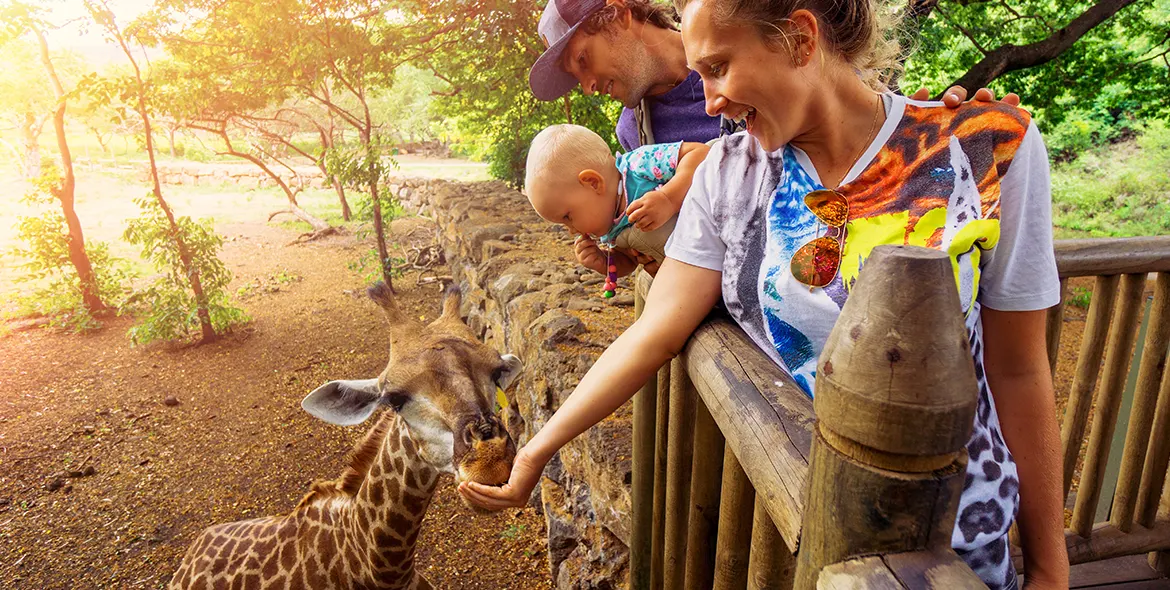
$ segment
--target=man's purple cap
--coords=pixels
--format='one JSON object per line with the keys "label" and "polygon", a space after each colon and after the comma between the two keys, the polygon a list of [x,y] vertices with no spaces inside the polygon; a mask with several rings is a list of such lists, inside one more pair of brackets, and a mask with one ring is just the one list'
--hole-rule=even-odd
{"label": "man's purple cap", "polygon": [[562,69],[562,55],[565,47],[582,22],[590,16],[606,6],[606,0],[549,0],[538,25],[538,33],[547,46],[546,50],[538,59],[530,70],[529,82],[534,95],[541,100],[553,100],[562,96],[578,84],[577,78]]}

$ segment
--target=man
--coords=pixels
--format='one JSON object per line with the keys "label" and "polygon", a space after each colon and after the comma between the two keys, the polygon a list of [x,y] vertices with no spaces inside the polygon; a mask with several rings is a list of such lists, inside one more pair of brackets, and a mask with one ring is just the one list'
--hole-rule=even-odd
{"label": "man", "polygon": [[[627,151],[644,144],[683,141],[706,142],[739,129],[731,122],[707,115],[701,77],[687,67],[684,46],[671,9],[653,0],[549,0],[538,26],[538,32],[548,47],[530,70],[530,87],[540,100],[554,100],[566,94],[579,84],[586,95],[604,94],[624,104],[616,131],[619,142]],[[944,104],[956,108],[967,95],[966,89],[955,85],[945,93]],[[981,88],[974,100],[995,100],[990,91]],[[1009,104],[1018,105],[1020,99],[1012,93],[1002,99]],[[928,97],[927,89],[921,89],[912,96],[920,100]]]}

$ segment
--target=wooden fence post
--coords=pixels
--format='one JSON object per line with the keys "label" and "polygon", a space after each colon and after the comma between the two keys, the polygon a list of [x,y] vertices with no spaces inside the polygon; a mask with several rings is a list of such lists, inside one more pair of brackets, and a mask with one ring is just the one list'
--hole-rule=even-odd
{"label": "wooden fence post", "polygon": [[818,420],[813,443],[795,585],[799,589],[815,588],[823,567],[859,556],[906,552],[928,552],[954,561],[950,542],[968,458],[964,449],[974,421],[978,387],[950,259],[944,252],[908,246],[880,246],[871,253],[827,341],[819,362],[814,404]]}
{"label": "wooden fence post", "polygon": [[[655,442],[656,436],[655,429],[658,385],[656,376],[650,379],[635,396],[633,411],[633,455],[631,496],[633,519],[630,544],[630,590],[650,590],[650,577],[653,521]],[[635,318],[640,317],[644,309],[645,301],[640,289],[635,289]],[[639,276],[638,281],[646,280]]]}

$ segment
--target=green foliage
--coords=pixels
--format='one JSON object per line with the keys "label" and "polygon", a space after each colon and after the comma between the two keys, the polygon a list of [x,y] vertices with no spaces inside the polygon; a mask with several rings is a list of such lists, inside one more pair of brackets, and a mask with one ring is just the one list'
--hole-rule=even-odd
{"label": "green foliage", "polygon": [[406,262],[406,258],[390,256],[380,267],[378,262],[379,257],[377,249],[371,248],[361,255],[355,260],[348,263],[347,268],[351,271],[359,274],[362,278],[363,282],[371,284],[376,281],[383,279],[383,266],[391,279],[396,279],[404,275],[402,268]]}
{"label": "green foliage", "polygon": [[1083,287],[1076,287],[1068,298],[1067,303],[1072,306],[1084,309],[1086,309],[1090,306],[1092,295],[1092,289]]}
{"label": "green foliage", "polygon": [[[990,85],[998,94],[1017,92],[1046,135],[1053,155],[1066,159],[1087,149],[1125,136],[1143,122],[1170,116],[1170,101],[1163,99],[1170,91],[1170,68],[1165,53],[1170,42],[1170,0],[1138,0],[1080,38],[1073,46],[1049,63],[1003,74]],[[1046,39],[1097,3],[1092,0],[1004,0],[997,2],[970,2],[942,0],[921,26],[917,51],[907,62],[903,89],[915,89],[924,86],[940,93],[990,51],[1009,44],[1020,46]]]}
{"label": "green foliage", "polygon": [[[490,160],[490,174],[515,186],[522,185],[528,145],[539,130],[551,124],[567,122],[569,114],[573,122],[594,129],[615,149],[619,149],[613,128],[621,105],[600,96],[586,97],[577,90],[570,94],[568,114],[564,100],[544,102],[535,99],[528,87],[528,68],[545,47],[536,33],[541,7],[533,0],[505,0],[497,2],[476,2],[472,8],[459,3],[422,4],[417,13],[421,35],[434,34],[433,49],[425,63],[451,85],[452,91],[435,99],[433,106],[436,113],[454,122],[457,130],[461,153]],[[439,29],[427,32],[427,25]],[[506,36],[498,31],[510,31]]]}
{"label": "green foliage", "polygon": [[230,302],[227,288],[232,276],[218,256],[223,240],[215,233],[210,220],[195,221],[185,216],[177,218],[178,236],[172,235],[170,225],[162,209],[152,195],[134,199],[142,212],[141,216],[128,222],[124,235],[126,241],[140,247],[142,258],[153,265],[159,274],[151,285],[136,294],[132,302],[141,312],[136,325],[128,333],[135,344],[186,339],[200,326],[195,298],[179,252],[177,238],[182,240],[186,246],[192,268],[198,272],[213,327],[218,335],[250,320],[245,312]]}
{"label": "green foliage", "polygon": [[1053,220],[1056,226],[1096,236],[1112,236],[1163,235],[1170,234],[1170,166],[1170,126],[1161,121],[1150,124],[1134,141],[1119,144],[1112,149],[1091,150],[1070,161],[1055,165],[1052,172]]}
{"label": "green foliage", "polygon": [[379,136],[374,138],[368,146],[359,144],[336,146],[325,151],[323,160],[328,174],[333,175],[343,186],[364,198],[358,198],[353,206],[353,212],[356,220],[373,220],[373,204],[370,195],[370,186],[377,186],[378,198],[383,222],[388,223],[405,212],[396,196],[392,194],[385,182],[391,173],[398,169],[397,161],[388,155],[392,150],[392,145]]}
{"label": "green foliage", "polygon": [[[70,238],[65,218],[51,190],[60,183],[60,170],[52,164],[44,163],[41,175],[33,180],[34,187],[22,200],[42,210],[39,216],[20,216],[17,226],[18,239],[27,246],[14,248],[13,254],[25,261],[20,267],[25,271],[16,281],[32,286],[32,293],[19,301],[21,313],[27,315],[41,315],[50,318],[50,325],[73,332],[82,332],[101,326],[83,302],[80,279],[69,255]],[[118,307],[128,294],[127,285],[132,276],[129,264],[125,261],[111,256],[107,244],[90,241],[85,246],[94,274],[99,298],[108,305]]]}

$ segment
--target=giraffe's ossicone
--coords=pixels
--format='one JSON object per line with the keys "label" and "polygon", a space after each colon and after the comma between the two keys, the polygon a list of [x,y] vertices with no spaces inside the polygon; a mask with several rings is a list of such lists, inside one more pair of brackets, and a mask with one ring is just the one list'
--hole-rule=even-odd
{"label": "giraffe's ossicone", "polygon": [[301,406],[314,416],[338,425],[357,425],[369,419],[381,405],[389,407],[352,452],[346,468],[336,480],[318,482],[288,515],[217,525],[205,529],[192,544],[169,585],[171,589],[424,589],[432,587],[415,569],[415,546],[425,513],[442,473],[453,474],[457,484],[468,480],[495,486],[508,481],[516,446],[501,421],[496,388],[507,389],[522,367],[516,356],[499,354],[479,341],[459,317],[460,293],[448,288],[441,317],[429,324],[420,323],[398,310],[390,289],[380,281],[367,292],[383,308],[389,323],[390,361],[378,378],[329,382],[308,394]]}

